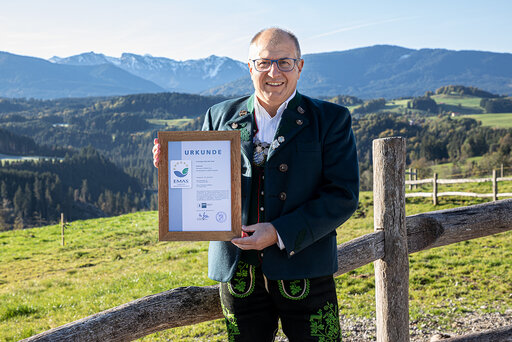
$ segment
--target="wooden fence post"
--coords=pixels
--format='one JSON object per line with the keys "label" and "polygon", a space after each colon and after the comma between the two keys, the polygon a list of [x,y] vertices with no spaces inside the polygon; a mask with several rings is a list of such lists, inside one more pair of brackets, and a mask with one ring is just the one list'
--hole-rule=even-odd
{"label": "wooden fence post", "polygon": [[[412,172],[413,172],[412,170],[414,169],[410,168],[408,169],[409,175],[409,180],[411,181],[413,180],[413,176]],[[409,190],[412,190],[413,189],[413,185],[411,183],[409,186]]]}
{"label": "wooden fence post", "polygon": [[65,230],[64,215],[65,214],[61,213],[61,221],[60,219],[61,227],[61,246],[64,246],[65,244]]}
{"label": "wooden fence post", "polygon": [[504,166],[502,162],[501,167],[501,178],[505,177],[504,176]]}
{"label": "wooden fence post", "polygon": [[410,342],[409,329],[409,270],[407,234],[405,219],[405,159],[406,151],[404,138],[396,137],[373,140],[374,200],[374,225],[375,231],[384,231],[384,248],[385,254],[383,258],[374,262],[375,269],[376,299],[377,342]]}
{"label": "wooden fence post", "polygon": [[498,199],[498,186],[497,177],[497,173],[496,169],[493,169],[492,178],[493,197],[493,201],[497,201]]}
{"label": "wooden fence post", "polygon": [[[414,171],[414,179],[415,181],[418,180],[418,169],[417,168],[413,169]],[[418,188],[418,184],[415,184],[413,188],[416,189]]]}
{"label": "wooden fence post", "polygon": [[437,181],[438,177],[437,173],[434,173],[433,178],[433,190],[432,194],[433,198],[433,204],[435,207],[438,203],[437,196],[438,191],[437,190]]}

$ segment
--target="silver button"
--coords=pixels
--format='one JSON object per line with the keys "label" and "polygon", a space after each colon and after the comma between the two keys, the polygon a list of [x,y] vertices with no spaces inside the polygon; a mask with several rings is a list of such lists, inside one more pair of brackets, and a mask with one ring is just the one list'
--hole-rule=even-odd
{"label": "silver button", "polygon": [[235,122],[231,124],[231,126],[233,129],[237,129],[238,128],[238,124]]}
{"label": "silver button", "polygon": [[293,251],[292,251],[288,254],[291,256],[292,256],[296,253]]}
{"label": "silver button", "polygon": [[264,207],[260,207],[260,211],[264,211]]}
{"label": "silver button", "polygon": [[260,252],[260,256],[262,259],[264,255],[263,251],[261,254]]}
{"label": "silver button", "polygon": [[300,114],[304,114],[305,112],[305,111],[300,105],[299,107],[298,105],[297,110]]}
{"label": "silver button", "polygon": [[261,195],[264,195],[264,191],[261,191]]}
{"label": "silver button", "polygon": [[297,120],[296,121],[297,126],[298,125],[302,125],[303,123],[303,121],[299,119]]}

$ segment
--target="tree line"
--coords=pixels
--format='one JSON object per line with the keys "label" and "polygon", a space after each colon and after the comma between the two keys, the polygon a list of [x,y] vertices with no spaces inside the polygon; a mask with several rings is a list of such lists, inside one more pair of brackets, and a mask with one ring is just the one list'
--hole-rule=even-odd
{"label": "tree line", "polygon": [[4,163],[0,171],[0,192],[2,199],[0,210],[0,230],[38,225],[55,222],[62,212],[70,220],[113,215],[140,210],[148,207],[149,196],[144,193],[139,181],[125,173],[91,147],[87,147],[71,155],[67,155],[61,160],[52,160]]}

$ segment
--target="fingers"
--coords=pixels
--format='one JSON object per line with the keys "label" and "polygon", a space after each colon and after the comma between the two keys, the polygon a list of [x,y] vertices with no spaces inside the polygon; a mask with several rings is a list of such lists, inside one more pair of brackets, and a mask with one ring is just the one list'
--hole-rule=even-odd
{"label": "fingers", "polygon": [[[277,234],[275,229],[272,224],[268,223],[260,223],[255,225],[247,226],[242,226],[242,237],[233,239],[232,238],[231,242],[241,249],[246,250],[253,249],[257,250],[261,250],[277,242]],[[249,236],[246,232],[253,232],[253,234]]]}
{"label": "fingers", "polygon": [[160,145],[158,141],[158,138],[155,138],[154,141],[154,145],[152,150],[153,156],[153,163],[156,168],[158,168],[160,152]]}

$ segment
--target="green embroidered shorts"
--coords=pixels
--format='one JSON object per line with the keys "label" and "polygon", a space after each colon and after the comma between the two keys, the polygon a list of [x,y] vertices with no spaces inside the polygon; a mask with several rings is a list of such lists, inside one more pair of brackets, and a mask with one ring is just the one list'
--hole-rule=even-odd
{"label": "green embroidered shorts", "polygon": [[251,341],[258,342],[273,341],[278,328],[278,319],[280,319],[283,331],[291,342],[300,341],[341,341],[339,316],[334,281],[332,276],[318,278],[278,281],[265,279],[260,267],[240,262],[234,277],[229,283],[221,283],[220,289],[221,301],[226,322],[229,341]]}

